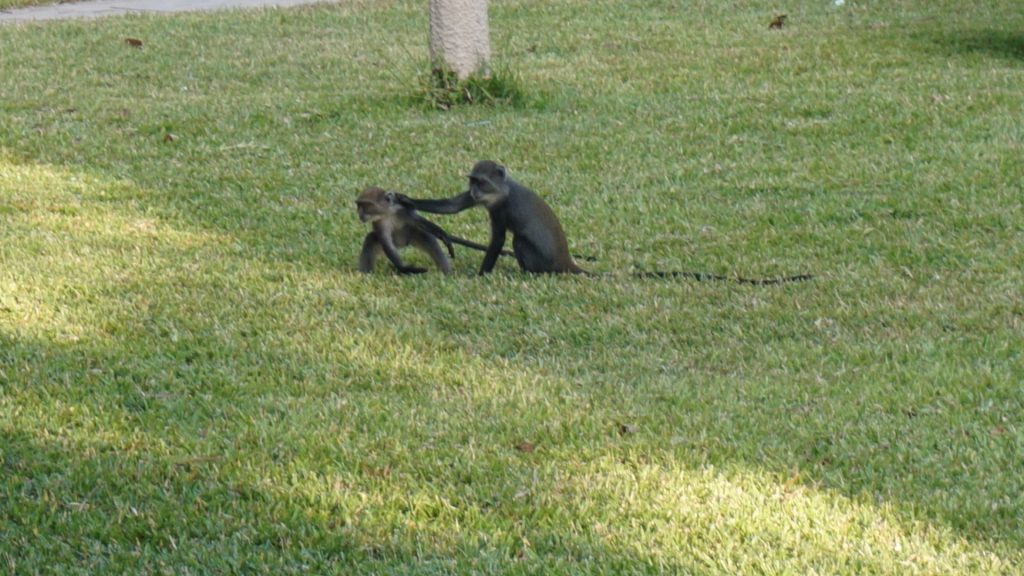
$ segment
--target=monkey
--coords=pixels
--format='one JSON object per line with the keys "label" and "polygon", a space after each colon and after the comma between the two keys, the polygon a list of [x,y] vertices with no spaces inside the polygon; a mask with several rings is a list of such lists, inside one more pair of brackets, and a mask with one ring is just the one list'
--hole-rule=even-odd
{"label": "monkey", "polygon": [[[404,197],[399,200],[409,208],[431,213],[452,214],[481,204],[488,210],[491,226],[491,238],[478,274],[483,275],[492,271],[503,248],[508,230],[513,234],[513,252],[521,269],[533,273],[559,273],[593,275],[576,264],[569,250],[567,238],[555,213],[545,201],[533,191],[509,177],[504,166],[489,160],[476,162],[468,176],[469,189],[453,198],[437,200],[420,200]],[[643,278],[672,278],[681,277],[699,280],[726,280],[744,284],[769,285],[811,279],[812,275],[803,275],[764,279],[736,278],[696,272],[639,272],[634,275]]]}
{"label": "monkey", "polygon": [[[383,251],[401,274],[415,274],[427,272],[424,268],[404,265],[396,249],[412,244],[429,255],[441,271],[447,274],[451,272],[451,265],[448,256],[454,258],[453,243],[483,251],[487,250],[485,246],[471,241],[449,235],[440,227],[421,216],[408,206],[408,197],[393,191],[386,191],[378,187],[368,187],[356,199],[357,211],[362,222],[371,222],[373,229],[365,238],[359,258],[359,270],[365,273],[372,272],[377,255]],[[443,252],[438,244],[438,238],[447,246],[448,255]],[[512,256],[511,252],[505,251],[506,255]]]}
{"label": "monkey", "polygon": [[[384,190],[378,187],[369,187],[362,191],[356,201],[357,210],[360,220],[371,224],[372,230],[365,237],[359,257],[359,271],[365,273],[372,272],[376,259],[382,250],[400,274],[417,274],[427,272],[425,268],[407,265],[402,261],[397,249],[412,244],[428,254],[443,273],[448,274],[451,270],[450,260],[438,243],[438,238],[445,238],[446,234],[437,235],[435,228],[441,229],[399,203],[395,193]],[[449,249],[449,254],[454,255],[450,242],[445,242]]]}
{"label": "monkey", "polygon": [[469,189],[454,198],[439,200],[422,200],[408,199],[410,207],[430,213],[451,214],[482,204],[490,214],[491,236],[478,275],[483,275],[492,271],[505,244],[507,232],[511,230],[513,237],[513,252],[521,269],[528,272],[585,274],[587,272],[576,264],[569,251],[567,238],[558,219],[548,204],[531,190],[508,177],[504,166],[488,160],[476,162],[468,177]]}
{"label": "monkey", "polygon": [[776,29],[781,30],[784,26],[785,21],[788,17],[787,14],[777,14],[771,21],[769,25],[769,29]]}

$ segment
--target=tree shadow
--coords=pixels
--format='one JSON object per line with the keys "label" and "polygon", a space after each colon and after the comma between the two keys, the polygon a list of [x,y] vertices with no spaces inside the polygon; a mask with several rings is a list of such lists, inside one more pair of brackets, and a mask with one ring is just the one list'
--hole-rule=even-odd
{"label": "tree shadow", "polygon": [[[362,419],[344,408],[327,412],[327,420],[357,420],[336,430],[340,441],[358,445],[350,453],[306,435],[316,432],[298,414],[324,401],[312,395],[268,412],[262,402],[246,395],[219,396],[211,382],[212,398],[187,398],[192,407],[177,409],[173,390],[201,387],[182,374],[158,387],[144,387],[165,350],[155,347],[134,364],[124,364],[120,346],[79,343],[61,345],[0,333],[0,361],[18,372],[0,390],[19,410],[0,421],[0,561],[15,569],[48,566],[57,571],[157,571],[168,565],[199,572],[418,573],[713,573],[757,568],[742,552],[744,545],[772,543],[769,561],[787,563],[796,549],[806,571],[842,565],[853,571],[884,572],[897,545],[896,558],[935,554],[944,545],[973,557],[996,558],[981,546],[967,545],[918,525],[908,527],[875,510],[834,497],[833,490],[774,480],[775,472],[763,471],[747,457],[735,458],[686,442],[673,449],[646,431],[597,433],[584,454],[562,459],[563,435],[588,435],[586,419],[563,407],[533,406],[546,419],[575,418],[583,429],[537,428],[532,420],[493,418],[494,404],[505,400],[463,389],[435,395],[434,421],[426,425],[414,417],[415,410],[398,402],[376,403]],[[430,358],[414,356],[411,371],[388,360],[368,361],[352,353],[352,370],[390,390],[370,394],[401,397],[403,385],[436,385]],[[703,555],[680,556],[674,539],[692,539],[704,529],[717,536],[701,543]],[[531,433],[540,446],[530,453],[513,449],[509,441]],[[849,548],[846,538],[863,538],[882,550],[873,556]],[[404,446],[371,438],[401,427]],[[312,361],[286,349],[273,362]],[[709,437],[725,435],[739,414],[729,416]],[[227,347],[223,354],[244,359],[246,351]],[[449,435],[443,448],[430,436],[436,432]],[[495,438],[504,439],[502,446],[473,448]],[[534,381],[529,369],[519,368],[520,377]],[[721,466],[699,462],[709,456]]]}
{"label": "tree shadow", "polygon": [[[600,538],[544,523],[531,526],[515,519],[533,511],[510,492],[485,501],[460,499],[457,487],[418,476],[403,476],[398,465],[393,475],[380,468],[388,455],[366,453],[333,458],[329,466],[309,466],[303,460],[322,446],[280,450],[269,444],[285,441],[283,429],[296,423],[277,412],[281,427],[230,417],[229,405],[258,412],[251,399],[222,399],[197,408],[200,414],[161,418],[159,412],[171,413],[173,382],[159,389],[139,387],[152,373],[150,362],[164,353],[156,349],[137,364],[126,364],[118,348],[79,342],[62,346],[0,332],[0,360],[10,376],[0,391],[19,410],[0,419],[0,561],[14,573],[37,570],[103,572],[159,572],[169,566],[199,573],[417,573],[502,567],[505,573],[534,573],[558,569],[633,574],[692,571],[708,564],[697,559],[683,567],[651,553],[603,543]],[[237,449],[258,425],[263,439],[253,450]],[[452,517],[472,517],[477,529],[451,529]],[[510,471],[515,479],[529,481],[529,467]],[[440,463],[445,467],[460,467],[458,458]],[[448,499],[456,504],[425,511]],[[480,523],[495,530],[491,534],[479,532]],[[516,534],[506,534],[507,526],[516,526]]]}
{"label": "tree shadow", "polygon": [[[80,307],[99,310],[103,329],[67,345],[33,334],[0,334],[3,365],[21,367],[8,392],[49,394],[100,418],[78,420],[79,426],[112,426],[126,440],[136,435],[173,448],[156,455],[156,472],[133,477],[127,469],[142,456],[67,462],[76,453],[114,454],[125,448],[101,441],[92,448],[56,449],[16,426],[9,439],[20,459],[37,448],[49,460],[69,467],[83,478],[110,470],[133,479],[132,502],[154,497],[168,510],[186,509],[199,489],[181,470],[221,470],[220,461],[247,458],[249,472],[294,465],[296,473],[332,477],[330,472],[297,462],[340,461],[339,485],[357,487],[414,524],[423,519],[394,492],[416,493],[423,499],[459,499],[460,486],[431,482],[465,466],[460,449],[487,439],[487,466],[503,469],[494,489],[502,495],[494,503],[461,497],[473,515],[499,531],[519,514],[537,513],[514,502],[521,486],[529,486],[534,467],[515,464],[511,446],[526,434],[554,448],[586,438],[595,446],[587,460],[638,450],[669,467],[698,471],[706,465],[767,471],[768,476],[796,474],[807,487],[858,501],[887,502],[947,526],[974,543],[1016,532],[1011,480],[1005,487],[978,482],[955,455],[981,449],[1002,451],[1008,463],[1014,456],[1002,439],[994,444],[976,434],[987,431],[982,419],[944,435],[935,433],[950,427],[940,406],[924,392],[919,403],[881,408],[890,418],[882,428],[862,427],[854,420],[829,418],[832,404],[856,401],[866,412],[883,399],[857,398],[857,384],[890,377],[885,367],[859,375],[851,386],[823,386],[819,370],[801,370],[786,387],[748,386],[734,361],[753,358],[769,367],[779,359],[752,339],[744,352],[723,352],[713,326],[736,325],[749,332],[763,332],[772,319],[741,307],[714,320],[708,330],[686,307],[672,307],[644,327],[623,327],[612,314],[596,324],[550,295],[569,279],[531,279],[539,299],[527,308],[515,303],[519,280],[490,286],[498,301],[470,311],[466,303],[370,278],[367,288],[341,281],[344,292],[293,290],[306,279],[336,273],[336,263],[304,252],[305,240],[277,232],[268,253],[235,254],[216,264],[239,274],[236,280],[193,263],[202,259],[203,220],[177,220],[164,202],[173,195],[144,189],[141,213],[162,213],[170,237],[185,232],[190,242],[144,247],[155,266],[127,283],[116,272],[91,282],[92,303],[69,302],[65,317]],[[226,515],[240,505],[250,519],[236,530],[261,536],[215,544],[233,549],[322,545],[339,557],[393,561],[425,554],[443,565],[450,551],[492,547],[467,533],[448,537],[414,526],[399,529],[402,539],[387,534],[405,520],[337,520],[313,497],[287,498],[290,485],[241,472],[210,487]],[[540,560],[654,566],[661,561],[656,552],[638,555],[590,533],[566,539],[557,528],[530,528],[520,532]],[[349,453],[305,435],[334,429],[321,415],[310,416],[324,401],[351,420],[337,429],[357,450]],[[598,311],[634,307],[637,295],[603,283],[587,288]],[[472,381],[536,382],[538,392],[504,398],[472,390]],[[930,488],[951,489],[963,480],[985,492],[951,508],[935,504]],[[896,348],[885,352],[895,365],[930,378],[927,358]],[[75,230],[71,245],[90,246],[96,264],[113,240],[86,229]],[[621,446],[611,418],[620,418],[659,433]],[[798,336],[767,328],[774,350],[815,340],[816,329]],[[189,514],[172,515],[143,539],[188,529]],[[552,498],[565,523],[583,512],[579,500]],[[294,536],[309,509],[323,534],[304,540]],[[426,420],[411,420],[426,386],[437,386]],[[239,225],[210,222],[218,243],[230,243]],[[519,553],[522,544],[506,536],[494,554],[505,561]],[[490,329],[498,318],[507,329],[480,343],[467,336]],[[824,366],[840,370],[844,362],[824,347],[817,352]],[[450,279],[436,290],[462,293],[473,279]],[[433,465],[424,465],[410,447],[441,451]],[[494,473],[469,470],[455,475],[473,484]],[[341,496],[333,505],[342,516],[359,506]],[[305,205],[293,217],[300,222],[314,217],[317,207]],[[921,448],[934,435],[949,443],[946,450]],[[151,293],[176,296],[158,308],[147,302]],[[273,234],[273,218],[246,234]],[[280,515],[289,516],[288,530],[275,532]],[[273,271],[287,262],[293,282]],[[210,213],[219,214],[218,196],[209,196]],[[111,481],[103,490],[116,501],[118,488]],[[879,345],[868,338],[862,351],[876,353]],[[779,408],[766,411],[760,402],[770,397]],[[140,189],[134,182],[119,180],[114,187]],[[285,318],[302,315],[300,332]],[[770,369],[783,376],[793,370],[784,364]],[[519,414],[519,419],[491,418],[492,413]],[[87,178],[111,182],[100,169]],[[989,398],[1011,402],[999,388]],[[77,503],[82,494],[73,490],[64,500]],[[494,410],[503,401],[514,404],[511,410]],[[130,221],[114,211],[103,218]],[[123,506],[102,513],[129,514]],[[686,570],[710,567],[696,560]],[[453,382],[452,363],[462,368]],[[628,372],[634,384],[618,382]],[[139,540],[138,531],[121,534]],[[313,235],[329,233],[326,224]]]}
{"label": "tree shadow", "polygon": [[1019,61],[1024,60],[1024,32],[1016,31],[991,29],[987,30],[951,31],[936,32],[933,37],[933,42],[941,52],[951,56],[965,54],[976,54],[1008,60]]}

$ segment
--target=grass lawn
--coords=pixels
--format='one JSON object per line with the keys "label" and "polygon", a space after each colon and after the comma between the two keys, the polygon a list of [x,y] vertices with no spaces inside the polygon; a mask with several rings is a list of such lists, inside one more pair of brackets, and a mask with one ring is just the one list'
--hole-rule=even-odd
{"label": "grass lawn", "polygon": [[[530,574],[1021,574],[1024,550],[1024,14],[1017,1],[792,1],[785,30],[767,31],[778,2],[496,1],[491,6],[492,43],[499,64],[515,71],[527,96],[524,105],[430,110],[421,103],[428,65],[426,3],[391,0],[263,11],[0,26],[0,570],[11,573]],[[491,277],[475,277],[482,254],[459,249],[453,276],[398,277],[385,262],[369,277],[355,272],[363,234],[352,203],[360,188],[376,184],[426,198],[463,191],[465,172],[481,158],[494,158],[547,199],[561,218],[574,252],[595,255],[601,278],[528,277],[506,258]],[[773,287],[633,279],[624,272],[655,269],[761,276],[814,272],[812,282]],[[480,209],[434,219],[455,234],[486,240],[486,213]]]}
{"label": "grass lawn", "polygon": [[29,6],[52,4],[57,3],[53,0],[0,0],[0,10],[4,10]]}

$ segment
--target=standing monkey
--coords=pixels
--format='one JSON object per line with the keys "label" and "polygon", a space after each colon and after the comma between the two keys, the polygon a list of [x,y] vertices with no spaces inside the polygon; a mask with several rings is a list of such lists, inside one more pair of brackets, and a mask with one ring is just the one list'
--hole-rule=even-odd
{"label": "standing monkey", "polygon": [[400,274],[415,274],[427,272],[425,268],[406,265],[401,259],[397,249],[411,244],[428,254],[443,273],[448,274],[452,270],[450,261],[438,242],[438,238],[444,239],[450,254],[455,255],[446,233],[443,230],[400,203],[397,193],[383,190],[377,187],[368,187],[356,199],[357,211],[361,221],[371,223],[373,229],[365,237],[359,257],[359,271],[366,273],[371,272],[377,258],[382,250]]}

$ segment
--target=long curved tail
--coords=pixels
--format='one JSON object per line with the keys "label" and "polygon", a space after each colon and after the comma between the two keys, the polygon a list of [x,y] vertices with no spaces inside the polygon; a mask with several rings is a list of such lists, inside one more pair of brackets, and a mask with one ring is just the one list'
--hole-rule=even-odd
{"label": "long curved tail", "polygon": [[[487,250],[487,246],[465,239],[456,236],[452,236],[448,236],[452,243],[461,245],[465,247],[472,248],[484,252]],[[514,254],[511,250],[503,249],[500,254],[507,256],[514,256]]]}
{"label": "long curved tail", "polygon": [[660,279],[679,278],[686,278],[701,281],[724,281],[752,285],[775,285],[793,282],[807,281],[813,279],[815,275],[805,274],[768,278],[750,278],[726,276],[708,273],[684,271],[654,271],[650,272],[638,272],[633,275],[640,278],[656,278]]}

